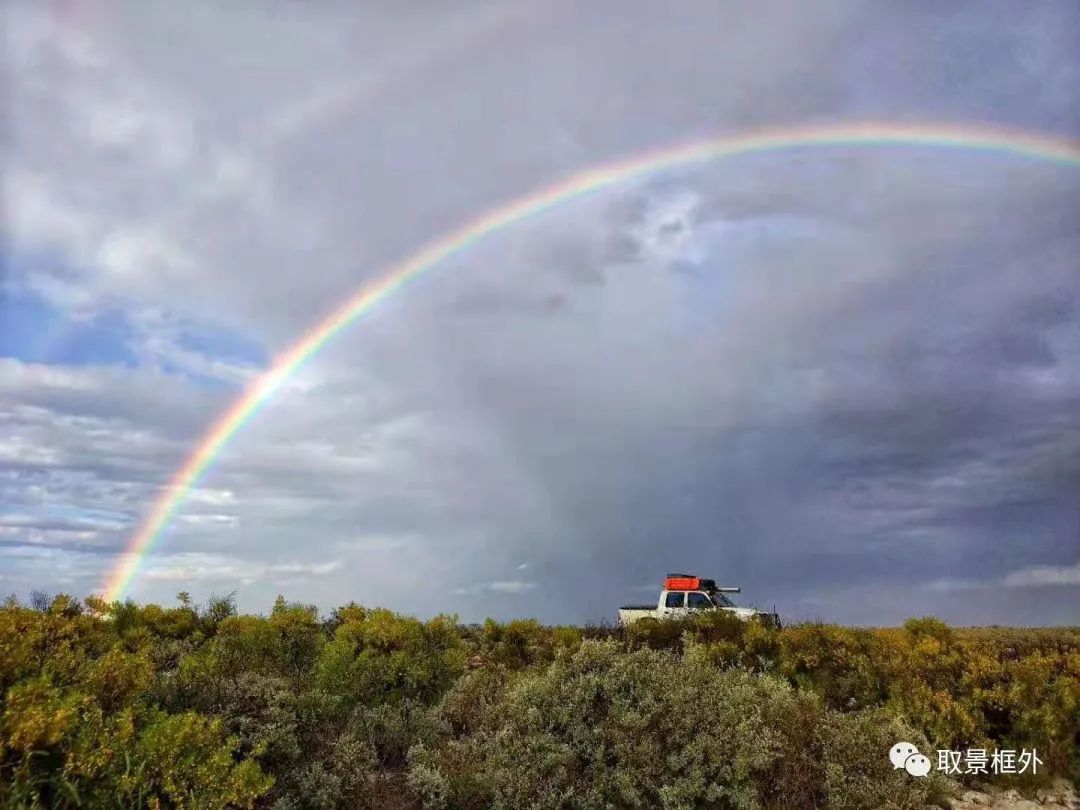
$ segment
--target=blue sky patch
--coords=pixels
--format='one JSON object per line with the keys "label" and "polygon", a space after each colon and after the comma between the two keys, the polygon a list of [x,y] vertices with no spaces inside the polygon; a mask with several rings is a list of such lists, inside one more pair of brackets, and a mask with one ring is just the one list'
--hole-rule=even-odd
{"label": "blue sky patch", "polygon": [[237,332],[211,327],[200,326],[197,331],[185,330],[178,341],[182,348],[230,363],[264,367],[269,361],[269,356],[261,344]]}
{"label": "blue sky patch", "polygon": [[132,333],[126,316],[119,310],[106,310],[85,319],[75,319],[30,290],[12,285],[0,286],[0,350],[0,356],[13,357],[27,362],[72,365],[122,365],[134,367],[138,361],[130,347]]}

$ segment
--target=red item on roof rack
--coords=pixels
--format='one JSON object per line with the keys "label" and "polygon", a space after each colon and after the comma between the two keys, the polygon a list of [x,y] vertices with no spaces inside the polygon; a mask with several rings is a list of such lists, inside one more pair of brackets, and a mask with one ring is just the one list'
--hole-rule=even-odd
{"label": "red item on roof rack", "polygon": [[664,590],[687,591],[699,590],[701,587],[701,582],[700,578],[688,575],[670,575],[665,579]]}

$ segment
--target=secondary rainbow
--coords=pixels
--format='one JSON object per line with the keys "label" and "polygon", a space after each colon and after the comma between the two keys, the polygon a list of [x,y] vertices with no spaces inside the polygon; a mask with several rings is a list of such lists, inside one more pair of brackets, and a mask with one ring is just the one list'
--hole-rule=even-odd
{"label": "secondary rainbow", "polygon": [[794,148],[891,147],[901,146],[953,149],[1004,154],[1071,167],[1080,167],[1080,141],[1039,133],[986,126],[860,122],[761,130],[661,148],[578,173],[493,209],[436,240],[379,274],[277,357],[268,369],[256,379],[208,429],[193,451],[169,481],[131,537],[127,547],[104,584],[105,598],[110,601],[122,598],[145,556],[185,497],[231,437],[274,395],[280,385],[341,331],[418,276],[495,232],[575,199],[632,179],[697,162]]}

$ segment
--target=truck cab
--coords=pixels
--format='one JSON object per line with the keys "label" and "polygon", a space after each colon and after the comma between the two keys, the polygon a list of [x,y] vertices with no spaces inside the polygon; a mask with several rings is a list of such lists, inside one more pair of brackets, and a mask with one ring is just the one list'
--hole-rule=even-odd
{"label": "truck cab", "polygon": [[624,626],[645,618],[656,620],[685,618],[699,611],[724,610],[745,621],[758,616],[777,626],[779,622],[776,615],[750,608],[737,607],[726,594],[740,592],[739,588],[728,587],[722,588],[716,586],[714,581],[689,575],[673,574],[666,578],[656,605],[622,606],[619,610],[619,622]]}

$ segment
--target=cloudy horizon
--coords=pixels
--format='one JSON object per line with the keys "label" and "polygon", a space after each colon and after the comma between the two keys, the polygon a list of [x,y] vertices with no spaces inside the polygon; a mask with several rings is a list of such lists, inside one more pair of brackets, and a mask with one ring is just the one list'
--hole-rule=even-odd
{"label": "cloudy horizon", "polygon": [[[278,593],[328,610],[350,600],[412,613],[580,622],[614,618],[618,605],[647,600],[668,570],[691,570],[743,588],[740,603],[774,606],[786,617],[882,625],[929,613],[959,624],[1080,624],[1080,168],[1008,154],[909,146],[849,147],[774,151],[674,169],[575,200],[493,234],[405,287],[337,336],[228,442],[152,547],[128,593],[140,602],[235,593],[242,609],[267,611]],[[850,3],[689,4],[677,17],[646,3],[513,7],[481,1],[411,9],[393,4],[205,2],[181,10],[167,3],[7,3],[4,16],[6,119],[0,258],[0,593],[99,591],[148,509],[212,423],[277,355],[387,266],[494,207],[587,168],[680,143],[767,128],[868,121],[999,127],[1080,143],[1080,9],[1071,4],[911,4],[889,7]]]}

